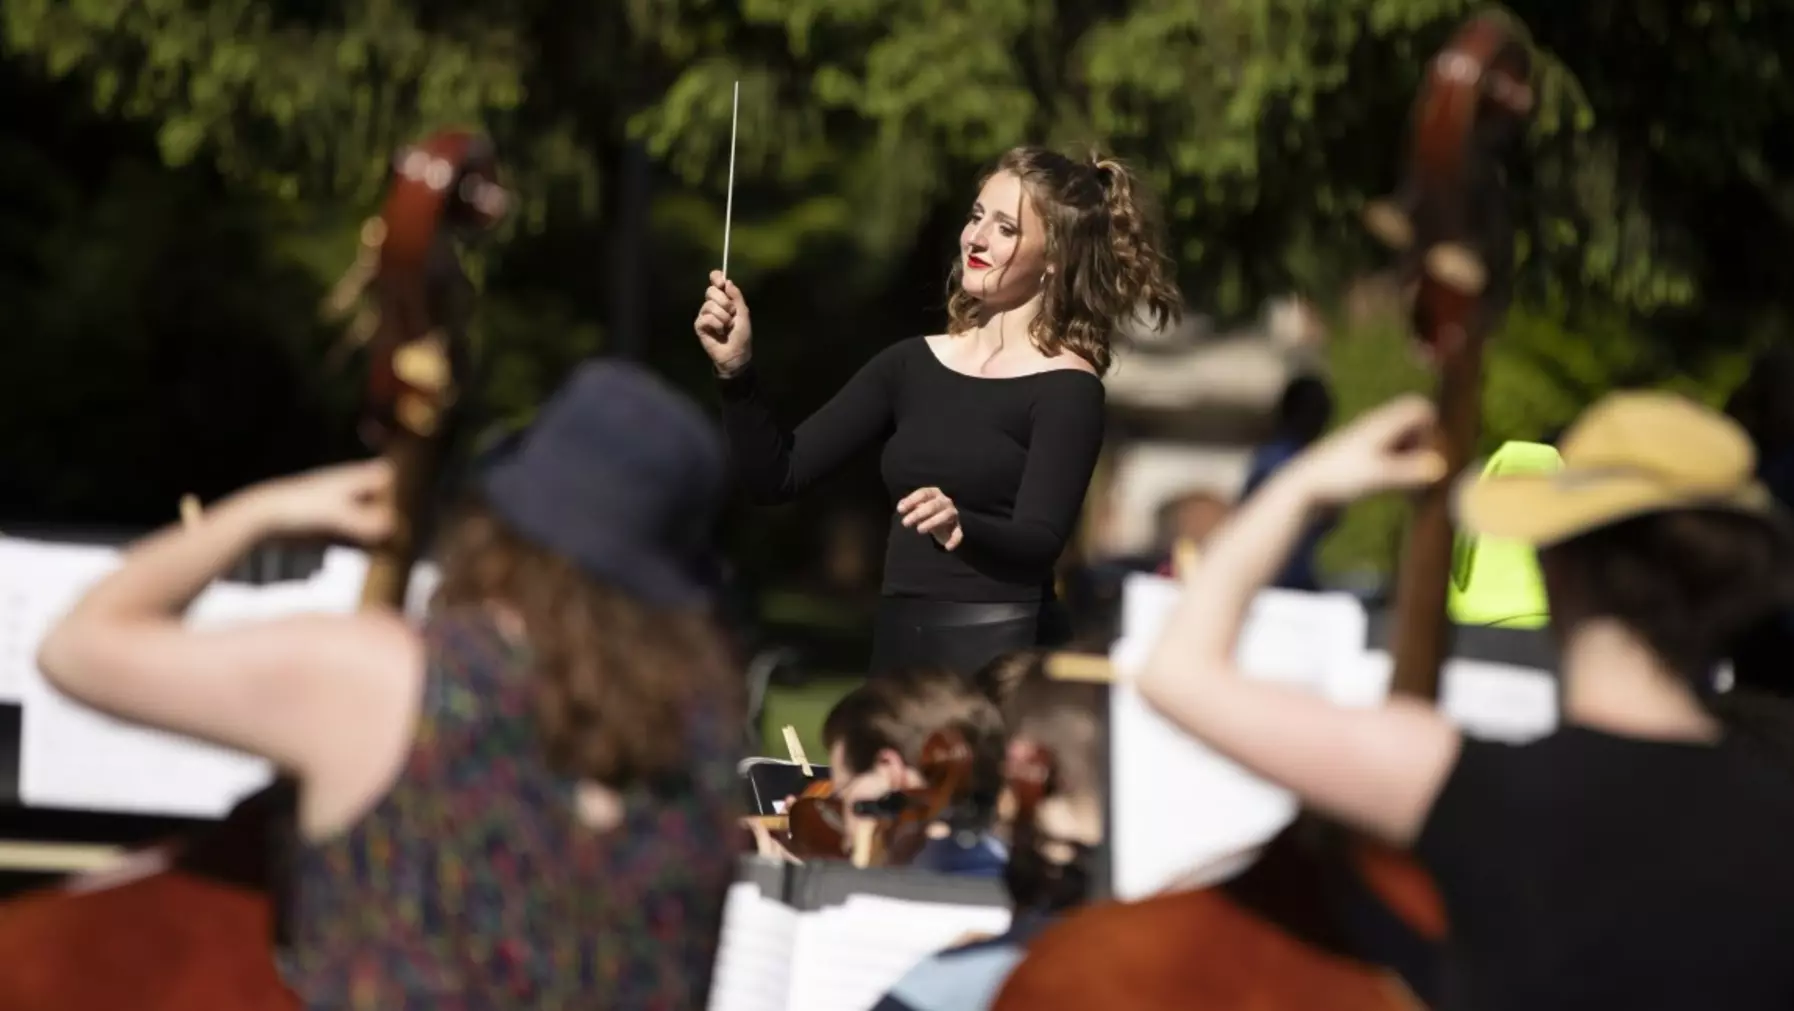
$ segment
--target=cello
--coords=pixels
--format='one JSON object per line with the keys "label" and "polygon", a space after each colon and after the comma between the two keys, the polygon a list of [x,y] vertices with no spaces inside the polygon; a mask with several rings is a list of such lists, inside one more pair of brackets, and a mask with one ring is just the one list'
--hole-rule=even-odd
{"label": "cello", "polygon": [[[0,905],[0,1006],[13,1011],[173,1011],[194,1008],[230,1008],[236,1011],[296,1011],[299,1002],[281,980],[272,955],[281,930],[287,854],[296,843],[296,783],[281,776],[271,786],[238,803],[221,823],[203,832],[128,855],[121,864]],[[457,259],[459,244],[491,229],[509,203],[489,140],[467,131],[437,133],[398,154],[382,213],[363,225],[361,257],[331,300],[342,311],[370,290],[377,309],[359,318],[370,362],[363,429],[395,467],[395,536],[371,550],[360,606],[402,609],[442,468],[450,412],[468,359],[463,349],[472,288]]]}
{"label": "cello", "polygon": [[[1248,870],[1222,885],[1086,907],[1038,935],[992,1005],[994,1011],[1057,1011],[1115,1004],[1145,1011],[1188,1007],[1227,1011],[1326,1008],[1330,1011],[1410,1011],[1425,1005],[1350,928],[1352,892],[1396,918],[1436,961],[1450,930],[1441,901],[1427,873],[1407,853],[1349,834],[1306,815],[1274,839]],[[1469,464],[1480,432],[1482,340],[1500,323],[1511,281],[1512,233],[1505,216],[1500,153],[1519,136],[1532,105],[1529,50],[1503,19],[1484,14],[1465,23],[1431,62],[1415,105],[1405,181],[1393,199],[1370,206],[1366,227],[1403,254],[1402,269],[1416,284],[1413,321],[1421,353],[1437,368],[1441,450],[1453,475]],[[1419,494],[1407,532],[1394,609],[1392,689],[1434,700],[1451,633],[1445,604],[1454,543],[1447,480]]]}
{"label": "cello", "polygon": [[972,775],[973,759],[971,750],[963,735],[952,728],[933,731],[923,744],[916,767],[926,785],[919,788],[893,791],[879,798],[855,803],[852,810],[861,818],[861,832],[851,835],[845,822],[846,803],[830,790],[808,789],[789,809],[789,838],[793,855],[801,859],[847,859],[858,867],[908,865],[928,842],[930,829],[949,816],[955,807],[965,801]]}
{"label": "cello", "polygon": [[750,851],[758,847],[761,833],[796,860],[848,861],[858,868],[907,866],[923,851],[936,825],[951,821],[955,810],[967,800],[973,773],[973,753],[963,734],[952,728],[937,729],[924,740],[916,765],[924,786],[890,792],[881,797],[853,803],[858,832],[848,828],[847,804],[827,778],[814,780],[790,802],[785,815],[747,817],[743,822],[756,830],[749,842]]}

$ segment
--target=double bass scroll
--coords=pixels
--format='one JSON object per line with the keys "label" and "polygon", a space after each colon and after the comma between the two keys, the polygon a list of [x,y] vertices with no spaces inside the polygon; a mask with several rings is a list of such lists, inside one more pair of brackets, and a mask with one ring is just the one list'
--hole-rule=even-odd
{"label": "double bass scroll", "polygon": [[[1430,64],[1414,109],[1411,146],[1404,181],[1392,200],[1375,202],[1365,211],[1367,228],[1402,254],[1401,270],[1415,288],[1411,322],[1421,355],[1436,369],[1440,448],[1450,476],[1462,473],[1473,459],[1480,438],[1483,342],[1499,325],[1510,295],[1514,249],[1503,156],[1520,138],[1533,104],[1530,51],[1504,18],[1490,14],[1468,21]],[[1450,650],[1446,605],[1454,536],[1448,479],[1421,492],[1415,501],[1396,584],[1393,690],[1431,700],[1437,697],[1439,670]]]}
{"label": "double bass scroll", "polygon": [[410,575],[426,537],[445,454],[447,414],[456,407],[472,363],[466,333],[473,306],[473,287],[461,266],[459,248],[493,229],[511,202],[499,181],[495,150],[485,137],[464,131],[447,131],[406,149],[395,158],[393,185],[380,216],[362,227],[363,263],[377,264],[370,282],[374,304],[362,433],[394,465],[396,522],[393,537],[372,549],[362,605],[402,608]]}
{"label": "double bass scroll", "polygon": [[[232,1008],[238,1011],[292,1011],[298,1004],[277,973],[272,951],[284,925],[285,853],[295,844],[296,783],[284,778],[240,803],[216,827],[127,856],[123,872],[84,877],[0,905],[0,1006],[12,1011],[185,1011],[190,1008]],[[472,308],[472,286],[459,264],[460,244],[489,230],[508,205],[490,142],[468,131],[440,132],[399,153],[381,214],[362,227],[363,254],[332,298],[333,308],[346,309],[369,292],[374,306],[360,318],[369,363],[364,429],[395,467],[397,536],[372,551],[361,606],[402,608],[441,476],[446,419],[466,383],[466,324]]]}

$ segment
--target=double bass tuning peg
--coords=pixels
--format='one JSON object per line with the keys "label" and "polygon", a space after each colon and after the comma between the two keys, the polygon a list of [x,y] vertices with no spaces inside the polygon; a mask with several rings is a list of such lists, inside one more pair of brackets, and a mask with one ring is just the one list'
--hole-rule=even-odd
{"label": "double bass tuning peg", "polygon": [[1490,75],[1486,88],[1486,94],[1489,99],[1516,117],[1524,117],[1530,114],[1535,103],[1535,92],[1529,84],[1506,74],[1497,73]]}
{"label": "double bass tuning peg", "polygon": [[371,217],[364,222],[359,232],[360,244],[356,259],[334,286],[324,302],[323,312],[326,318],[339,319],[349,314],[378,273],[380,253],[387,236],[387,225],[378,217]]}
{"label": "double bass tuning peg", "polygon": [[1409,249],[1415,241],[1415,228],[1410,212],[1396,198],[1386,198],[1370,201],[1361,215],[1364,226],[1373,236],[1394,251],[1403,252]]}
{"label": "double bass tuning peg", "polygon": [[[1454,240],[1429,244],[1421,258],[1421,265],[1427,276],[1469,297],[1480,295],[1488,285],[1488,270],[1483,258],[1468,245]],[[1362,218],[1367,231],[1394,251],[1407,253],[1413,250],[1417,241],[1417,230],[1409,202],[1398,197],[1371,201],[1365,208]]]}
{"label": "double bass tuning peg", "polygon": [[1483,293],[1488,284],[1488,271],[1482,257],[1461,243],[1447,242],[1430,247],[1422,261],[1428,275],[1465,296],[1474,297]]}

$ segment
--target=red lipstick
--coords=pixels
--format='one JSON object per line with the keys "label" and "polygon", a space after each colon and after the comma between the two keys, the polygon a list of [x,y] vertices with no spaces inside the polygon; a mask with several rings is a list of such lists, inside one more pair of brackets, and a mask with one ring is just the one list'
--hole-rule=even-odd
{"label": "red lipstick", "polygon": [[986,269],[992,265],[982,258],[975,255],[967,255],[966,260],[967,266],[976,269]]}

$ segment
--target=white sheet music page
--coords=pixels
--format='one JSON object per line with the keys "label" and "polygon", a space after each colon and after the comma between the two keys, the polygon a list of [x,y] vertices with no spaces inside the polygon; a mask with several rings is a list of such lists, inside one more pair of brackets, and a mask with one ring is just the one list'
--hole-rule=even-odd
{"label": "white sheet music page", "polygon": [[[353,608],[358,604],[370,557],[363,550],[342,546],[332,546],[325,551],[321,566],[309,581],[320,599],[331,602],[332,607]],[[422,616],[440,580],[440,573],[434,565],[424,562],[413,567],[404,611],[413,617]]]}
{"label": "white sheet music page", "polygon": [[79,545],[66,545],[0,536],[0,701],[23,703],[29,682],[38,679],[35,657],[39,644],[49,628],[88,587],[119,564],[117,550]]}
{"label": "white sheet music page", "polygon": [[793,967],[787,1011],[867,1011],[910,969],[927,957],[954,944],[969,932],[997,935],[1009,928],[1011,912],[999,907],[922,902],[869,895],[852,895],[841,905],[801,914],[791,961]]}
{"label": "white sheet music page", "polygon": [[[272,768],[264,760],[178,735],[141,727],[112,718],[64,696],[45,683],[34,667],[23,709],[20,797],[29,806],[200,817],[222,817],[237,800],[270,781]],[[189,624],[214,627],[263,617],[268,603],[256,588],[219,583],[205,590],[188,614]]]}
{"label": "white sheet music page", "polygon": [[1522,744],[1555,731],[1558,720],[1557,681],[1547,672],[1523,666],[1458,658],[1449,660],[1442,671],[1439,708],[1471,736]]}
{"label": "white sheet music page", "polygon": [[[1138,695],[1130,681],[1147,658],[1182,591],[1181,584],[1161,577],[1133,576],[1124,587],[1122,633],[1110,655],[1118,676],[1111,695],[1111,747],[1114,886],[1118,897],[1131,901],[1171,887],[1237,871],[1243,865],[1233,857],[1256,850],[1291,822],[1299,810],[1291,793],[1254,775],[1171,724]],[[1266,590],[1253,603],[1243,628],[1236,661],[1245,675],[1302,686],[1333,696],[1343,684],[1364,695],[1361,664],[1368,620],[1358,601],[1348,595]]]}
{"label": "white sheet music page", "polygon": [[[1438,709],[1471,737],[1521,744],[1553,732],[1559,722],[1556,682],[1549,672],[1523,666],[1464,658],[1448,658],[1441,671]],[[1359,677],[1382,682],[1385,694],[1393,666],[1391,656],[1381,649],[1365,652]]]}
{"label": "white sheet music page", "polygon": [[765,895],[754,882],[736,882],[728,893],[707,1011],[785,1011],[788,1004],[793,963],[793,953],[799,916],[796,910]]}

